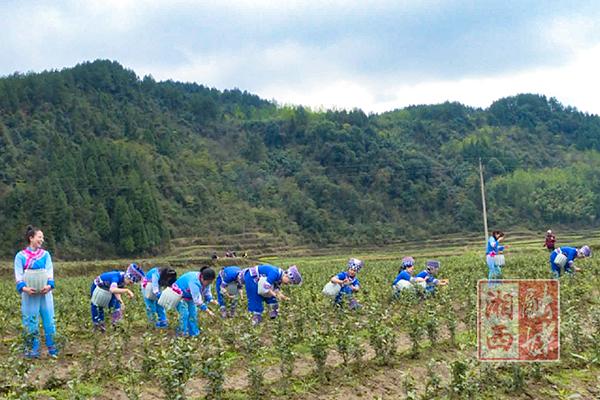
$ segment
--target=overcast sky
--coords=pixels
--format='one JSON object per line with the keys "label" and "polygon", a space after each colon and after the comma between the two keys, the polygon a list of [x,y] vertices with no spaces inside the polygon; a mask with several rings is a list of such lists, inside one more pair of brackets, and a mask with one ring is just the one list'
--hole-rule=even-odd
{"label": "overcast sky", "polygon": [[189,81],[220,89],[240,88],[283,104],[300,104],[313,107],[360,108],[369,112],[381,112],[410,105],[457,101],[470,106],[486,107],[499,98],[520,93],[537,93],[556,98],[562,103],[590,113],[600,114],[600,1],[473,0],[469,1],[398,0],[390,1],[259,1],[180,1],[106,0],[54,1],[0,0],[0,74],[58,69],[101,58],[117,61],[142,77],[148,74],[159,80]]}

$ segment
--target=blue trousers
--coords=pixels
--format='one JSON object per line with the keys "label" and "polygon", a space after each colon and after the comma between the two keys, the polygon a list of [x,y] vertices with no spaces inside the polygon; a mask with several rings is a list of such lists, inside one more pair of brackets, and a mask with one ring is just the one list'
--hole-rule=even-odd
{"label": "blue trousers", "polygon": [[[121,310],[121,304],[113,294],[107,307],[113,310],[112,320],[114,324],[121,319],[122,314],[120,308]],[[96,325],[100,324],[104,322],[104,307],[99,307],[91,303],[91,314],[93,323]],[[90,298],[96,287],[95,283],[92,283],[90,290]]]}
{"label": "blue trousers", "polygon": [[26,352],[33,356],[39,356],[40,335],[38,316],[41,316],[45,337],[46,345],[50,353],[54,354],[56,351],[54,341],[56,330],[54,318],[54,313],[53,294],[50,292],[44,295],[30,295],[26,293],[21,293],[21,300],[22,322],[27,336],[26,341]]}
{"label": "blue trousers", "polygon": [[159,305],[157,300],[153,300],[143,297],[145,305],[146,312],[149,322],[155,323],[156,327],[167,327],[167,318],[165,310],[163,307]]}
{"label": "blue trousers", "polygon": [[179,322],[177,330],[177,334],[183,336],[197,336],[200,334],[200,330],[198,326],[197,307],[191,299],[182,299],[177,306],[177,310],[179,314]]}
{"label": "blue trousers", "polygon": [[488,279],[491,280],[500,279],[502,274],[501,267],[496,265],[494,259],[494,257],[487,255],[486,258],[486,262],[488,266]]}
{"label": "blue trousers", "polygon": [[277,298],[273,297],[263,297],[258,294],[258,284],[255,280],[251,275],[249,271],[244,274],[244,278],[248,304],[248,311],[256,315],[262,315],[264,310],[264,306],[263,302],[266,303],[272,307],[276,307],[278,303]]}

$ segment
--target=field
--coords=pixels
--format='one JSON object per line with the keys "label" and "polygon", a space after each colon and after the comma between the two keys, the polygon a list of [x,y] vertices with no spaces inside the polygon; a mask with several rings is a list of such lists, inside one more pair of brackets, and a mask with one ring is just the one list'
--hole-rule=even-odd
{"label": "field", "polygon": [[[171,328],[159,331],[147,323],[139,287],[133,300],[127,301],[123,323],[103,334],[93,334],[89,312],[89,284],[98,272],[128,264],[127,260],[55,263],[56,280],[55,301],[58,336],[62,351],[58,359],[24,360],[21,355],[20,297],[15,293],[9,260],[2,263],[1,299],[0,395],[4,398],[39,399],[191,399],[212,398],[235,399],[359,399],[509,399],[589,399],[600,398],[600,262],[594,258],[577,262],[585,270],[572,278],[561,279],[561,361],[553,363],[479,363],[476,358],[476,281],[488,275],[478,237],[456,239],[442,238],[426,243],[397,243],[374,249],[312,249],[265,242],[253,248],[251,243],[237,243],[251,248],[249,259],[235,259],[236,264],[249,265],[259,260],[284,267],[295,262],[301,269],[305,282],[302,286],[283,289],[291,300],[282,303],[280,317],[253,328],[243,307],[234,318],[225,320],[200,314],[201,336],[193,339],[176,338],[172,327],[178,315],[169,313]],[[390,287],[402,255],[414,255],[420,270],[427,258],[436,257],[442,262],[440,277],[450,279],[449,286],[441,288],[435,298],[409,294],[395,301],[391,296]],[[550,278],[547,254],[538,235],[514,233],[507,239],[505,278]],[[349,256],[361,258],[367,263],[359,275],[363,289],[358,298],[364,307],[354,312],[336,309],[320,292],[330,276],[342,270]],[[220,250],[227,248],[192,241],[179,244],[172,254],[146,262],[173,265],[181,272],[205,262],[210,248]],[[592,248],[599,248],[600,238],[589,232],[559,237],[560,244],[580,245],[591,240]],[[274,256],[286,252],[285,259]],[[220,265],[229,264],[221,258]]]}

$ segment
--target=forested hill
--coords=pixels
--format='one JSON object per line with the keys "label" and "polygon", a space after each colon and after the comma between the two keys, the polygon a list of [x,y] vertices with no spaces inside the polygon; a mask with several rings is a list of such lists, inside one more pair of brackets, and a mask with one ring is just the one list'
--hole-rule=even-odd
{"label": "forested hill", "polygon": [[600,117],[581,113],[544,96],[525,94],[499,100],[483,111],[454,103],[410,107],[377,115],[367,115],[361,111],[314,111],[301,107],[282,107],[238,89],[221,91],[194,84],[142,78],[113,61],[96,61],[60,71],[12,75],[0,79],[0,256],[9,257],[19,248],[24,227],[31,222],[43,228],[53,253],[63,257],[94,257],[156,253],[165,248],[170,238],[260,231],[316,243],[372,244],[398,238],[416,239],[435,234],[480,230],[482,225],[477,161],[481,156],[485,171],[490,226],[506,229],[513,227],[543,228],[552,224],[595,226],[600,215]]}

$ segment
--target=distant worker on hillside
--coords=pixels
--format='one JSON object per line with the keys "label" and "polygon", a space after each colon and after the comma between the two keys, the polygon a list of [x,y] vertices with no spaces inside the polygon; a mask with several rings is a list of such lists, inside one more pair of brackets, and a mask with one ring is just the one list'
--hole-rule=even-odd
{"label": "distant worker on hillside", "polygon": [[427,293],[435,293],[437,286],[445,286],[450,282],[446,279],[439,279],[435,277],[438,275],[441,264],[438,260],[428,260],[426,263],[426,268],[418,274],[417,273],[416,278],[422,278],[425,282],[425,289]]}
{"label": "distant worker on hillside", "polygon": [[504,238],[505,236],[503,232],[497,230],[492,232],[492,237],[491,235],[487,242],[486,253],[486,261],[489,270],[488,277],[489,280],[500,279],[502,273],[501,268],[504,264],[504,255],[502,254],[506,246],[501,246],[500,243]]}
{"label": "distant worker on hillside", "polygon": [[358,272],[364,267],[364,261],[354,258],[349,258],[347,265],[347,270],[339,273],[331,278],[332,283],[340,285],[341,287],[334,300],[334,305],[341,306],[344,301],[348,299],[348,307],[351,309],[356,309],[361,307],[361,305],[356,298],[355,295],[360,289],[360,283],[357,277]]}
{"label": "distant worker on hillside", "polygon": [[295,265],[290,266],[286,271],[275,266],[265,264],[249,268],[244,270],[244,281],[248,303],[248,311],[252,313],[252,325],[259,325],[262,321],[262,314],[264,310],[264,306],[263,302],[268,304],[270,309],[269,316],[272,319],[277,318],[279,309],[278,300],[286,300],[289,298],[283,294],[280,289],[281,285],[290,284],[298,285],[302,283],[302,278],[298,269]]}
{"label": "distant worker on hillside", "polygon": [[591,257],[591,250],[589,246],[585,245],[578,249],[573,247],[557,247],[550,255],[550,263],[552,271],[555,277],[559,279],[562,274],[562,270],[567,273],[570,274],[580,271],[580,268],[574,266],[574,260],[578,258],[584,258]]}
{"label": "distant worker on hillside", "polygon": [[553,230],[548,230],[546,234],[545,239],[544,247],[545,247],[551,252],[555,250],[556,237],[552,231]]}

